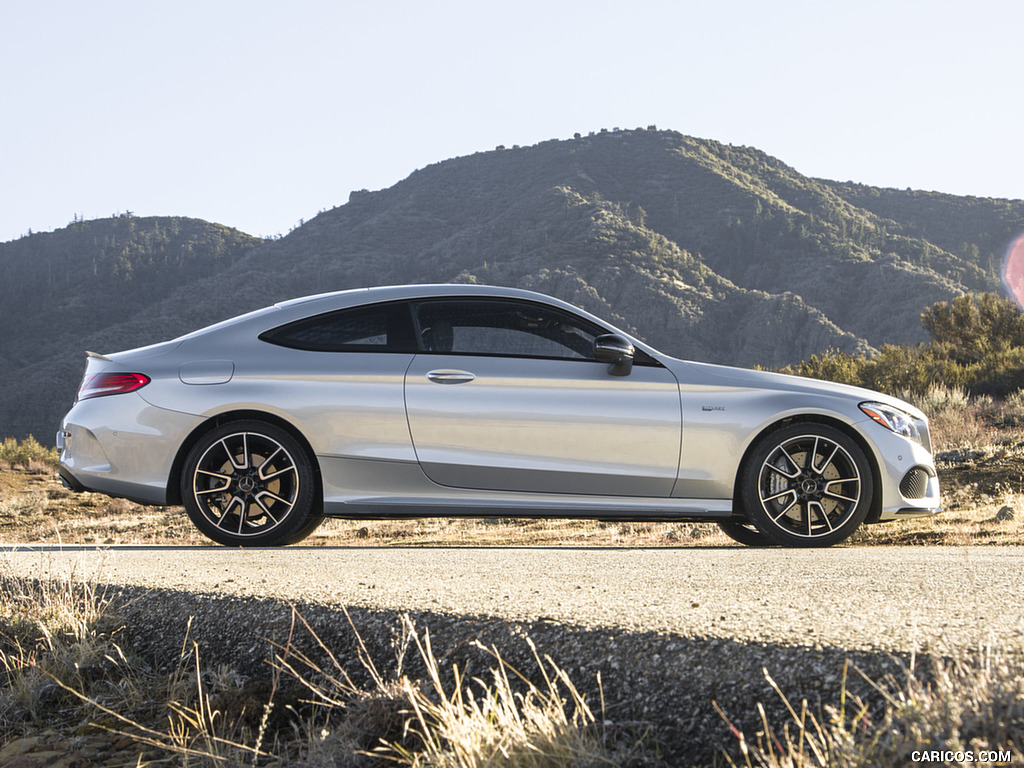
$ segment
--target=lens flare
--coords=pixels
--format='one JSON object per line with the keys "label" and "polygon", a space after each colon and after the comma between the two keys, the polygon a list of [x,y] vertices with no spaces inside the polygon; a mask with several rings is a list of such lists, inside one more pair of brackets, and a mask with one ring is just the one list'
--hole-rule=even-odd
{"label": "lens flare", "polygon": [[1004,260],[1002,277],[1003,283],[1007,291],[1020,307],[1024,310],[1024,233],[1015,239],[1008,249]]}

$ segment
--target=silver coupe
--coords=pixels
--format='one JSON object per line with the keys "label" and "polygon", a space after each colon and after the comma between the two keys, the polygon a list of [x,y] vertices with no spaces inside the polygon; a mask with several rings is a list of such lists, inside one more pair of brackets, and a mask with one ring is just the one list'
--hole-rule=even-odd
{"label": "silver coupe", "polygon": [[926,416],[910,404],[876,392],[808,379],[674,359],[570,304],[529,291],[474,285],[415,285],[352,290],[286,301],[153,346],[106,355],[90,353],[80,391],[57,436],[61,478],[67,486],[156,505],[182,504],[195,525],[211,540],[230,546],[284,546],[306,538],[328,516],[361,519],[430,516],[507,516],[715,522],[732,538],[747,545],[828,546],[846,539],[861,525],[936,513],[940,503]]}

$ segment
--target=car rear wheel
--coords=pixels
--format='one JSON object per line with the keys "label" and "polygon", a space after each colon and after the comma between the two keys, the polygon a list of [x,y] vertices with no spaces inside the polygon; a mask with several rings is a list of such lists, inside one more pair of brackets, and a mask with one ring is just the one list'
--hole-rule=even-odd
{"label": "car rear wheel", "polygon": [[186,511],[193,522],[206,536],[223,545],[260,547],[292,544],[308,536],[319,526],[323,518],[315,512],[317,487],[312,460],[307,451],[286,431],[274,425],[258,421],[236,421],[222,425],[205,434],[191,450],[185,461],[181,479],[181,495]]}
{"label": "car rear wheel", "polygon": [[870,465],[863,451],[855,441],[840,430],[824,424],[796,423],[778,429],[768,434],[757,444],[744,468],[741,483],[742,502],[749,519],[770,542],[791,547],[829,547],[848,538],[864,520],[870,507],[873,491],[873,479]]}

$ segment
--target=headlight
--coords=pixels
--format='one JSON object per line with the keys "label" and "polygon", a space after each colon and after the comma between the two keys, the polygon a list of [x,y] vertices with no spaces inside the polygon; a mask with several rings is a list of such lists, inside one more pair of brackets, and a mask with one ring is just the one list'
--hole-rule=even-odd
{"label": "headlight", "polygon": [[859,404],[860,409],[875,421],[895,433],[923,445],[922,433],[924,423],[905,412],[891,406],[876,402],[867,402]]}

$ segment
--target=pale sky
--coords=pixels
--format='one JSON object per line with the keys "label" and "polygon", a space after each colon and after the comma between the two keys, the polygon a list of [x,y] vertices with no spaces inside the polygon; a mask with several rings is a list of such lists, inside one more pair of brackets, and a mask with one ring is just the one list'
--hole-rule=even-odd
{"label": "pale sky", "polygon": [[282,234],[319,211],[346,203],[351,189],[385,189],[427,164],[503,145],[524,145],[606,129],[654,125],[693,136],[760,148],[808,176],[988,197],[1024,198],[1024,50],[1024,3],[1017,0],[808,0],[679,0],[353,1],[178,0],[0,0],[0,242],[65,226],[76,216],[92,219],[130,210],[137,215],[184,215],[215,221],[257,235]]}

